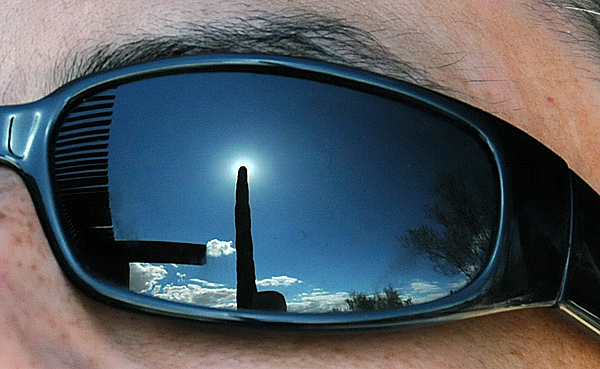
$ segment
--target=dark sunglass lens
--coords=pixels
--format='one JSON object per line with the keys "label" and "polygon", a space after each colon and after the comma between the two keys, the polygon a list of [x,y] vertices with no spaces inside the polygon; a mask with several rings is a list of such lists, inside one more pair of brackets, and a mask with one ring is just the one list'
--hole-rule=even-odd
{"label": "dark sunglass lens", "polygon": [[472,282],[485,267],[495,242],[499,212],[498,178],[491,156],[482,141],[467,128],[415,105],[348,88],[299,78],[261,74],[216,72],[165,76],[128,83],[85,100],[67,115],[57,135],[54,159],[57,198],[63,210],[62,221],[69,234],[73,254],[91,274],[132,291],[174,301],[228,309],[254,309],[309,313],[389,309],[431,301],[453,294]]}

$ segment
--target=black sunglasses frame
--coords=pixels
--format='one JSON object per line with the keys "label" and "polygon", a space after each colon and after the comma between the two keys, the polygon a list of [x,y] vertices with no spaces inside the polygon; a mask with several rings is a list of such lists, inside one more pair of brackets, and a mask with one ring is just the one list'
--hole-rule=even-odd
{"label": "black sunglasses frame", "polygon": [[[510,124],[474,107],[421,87],[372,73],[332,64],[284,57],[253,55],[212,55],[174,58],[136,65],[94,75],[69,83],[45,98],[29,104],[0,107],[0,162],[12,167],[21,175],[32,197],[44,230],[55,256],[67,277],[79,288],[92,297],[111,305],[130,310],[209,322],[283,329],[318,330],[335,330],[389,328],[454,320],[525,307],[559,307],[596,332],[600,334],[600,270],[596,265],[600,252],[600,196],[571,171],[563,160],[540,143]],[[214,71],[241,71],[290,76],[348,87],[399,101],[459,123],[475,132],[488,147],[497,167],[500,190],[501,212],[496,241],[488,264],[471,284],[449,296],[426,303],[389,310],[359,313],[299,314],[240,310],[236,311],[220,310],[172,302],[134,293],[99,280],[85,271],[72,253],[58,214],[51,164],[52,145],[57,125],[68,110],[84,97],[126,82],[162,75]]]}

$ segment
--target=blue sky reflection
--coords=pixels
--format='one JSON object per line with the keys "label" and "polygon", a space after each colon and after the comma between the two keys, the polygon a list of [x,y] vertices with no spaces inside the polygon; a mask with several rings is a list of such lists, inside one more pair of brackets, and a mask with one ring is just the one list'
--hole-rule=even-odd
{"label": "blue sky reflection", "polygon": [[239,164],[248,165],[254,251],[258,290],[279,290],[288,300],[288,311],[319,312],[341,307],[352,290],[370,294],[392,285],[416,303],[443,296],[466,285],[465,275],[445,275],[436,271],[428,258],[401,248],[399,238],[408,230],[424,225],[440,228],[426,213],[436,203],[432,191],[439,172],[459,172],[468,184],[493,172],[480,145],[470,136],[439,119],[411,107],[349,89],[280,76],[220,73],[169,76],[119,86],[111,129],[109,165],[110,202],[115,240],[146,240],[211,244],[220,249],[220,253],[208,254],[205,266],[136,263],[131,266],[131,289],[173,300],[235,309],[235,234],[234,223],[235,167]]}

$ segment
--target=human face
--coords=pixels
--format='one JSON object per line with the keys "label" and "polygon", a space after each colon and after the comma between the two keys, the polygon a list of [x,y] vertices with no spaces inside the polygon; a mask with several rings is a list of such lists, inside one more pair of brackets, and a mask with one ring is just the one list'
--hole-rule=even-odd
{"label": "human face", "polygon": [[[6,1],[2,6],[5,21],[0,24],[0,94],[3,104],[22,103],[40,98],[76,74],[96,50],[104,50],[105,56],[121,53],[140,39],[170,38],[180,44],[188,36],[200,37],[199,29],[242,29],[250,35],[245,42],[255,52],[309,55],[326,59],[343,53],[343,62],[428,86],[492,113],[533,135],[564,158],[574,170],[594,188],[600,192],[600,135],[597,129],[600,72],[589,31],[575,19],[581,11],[528,2],[466,1],[337,1],[320,2],[307,0],[223,2],[207,1],[108,1],[101,2],[51,1],[36,2]],[[537,310],[508,313],[426,328],[347,336],[282,334],[262,331],[236,331],[133,314],[104,306],[78,293],[62,275],[40,227],[29,195],[15,172],[3,167],[0,171],[0,309],[4,318],[0,323],[0,363],[8,367],[106,367],[143,367],[175,365],[179,367],[234,366],[420,366],[430,367],[537,366],[569,362],[568,366],[583,367],[600,364],[600,351],[593,339],[557,312]],[[333,18],[368,32],[342,28],[334,35],[342,43],[359,38],[369,54],[386,50],[397,62],[382,63],[333,45],[329,57],[304,51],[311,43],[295,43],[283,49],[284,40],[275,37],[283,20],[289,20],[285,35],[295,33],[314,40],[324,49],[328,49],[328,28],[313,29],[324,22],[322,17]],[[222,39],[203,39],[207,52],[240,50],[243,38],[228,46],[225,41],[234,35],[228,34]],[[152,49],[139,53],[133,60],[151,60],[159,50]],[[270,42],[256,41],[262,33]]]}

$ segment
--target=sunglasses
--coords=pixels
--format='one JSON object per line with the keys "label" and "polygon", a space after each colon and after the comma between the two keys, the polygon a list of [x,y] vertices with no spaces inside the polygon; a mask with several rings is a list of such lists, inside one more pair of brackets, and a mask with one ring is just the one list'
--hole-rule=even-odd
{"label": "sunglasses", "polygon": [[414,85],[359,70],[318,62],[273,56],[219,55],[174,58],[118,69],[74,81],[34,104],[0,107],[0,161],[18,171],[26,183],[55,256],[68,279],[87,294],[110,305],[135,311],[210,322],[311,330],[381,328],[439,322],[525,307],[558,307],[600,333],[600,226],[600,196],[574,174],[556,154],[513,126],[471,106]]}

